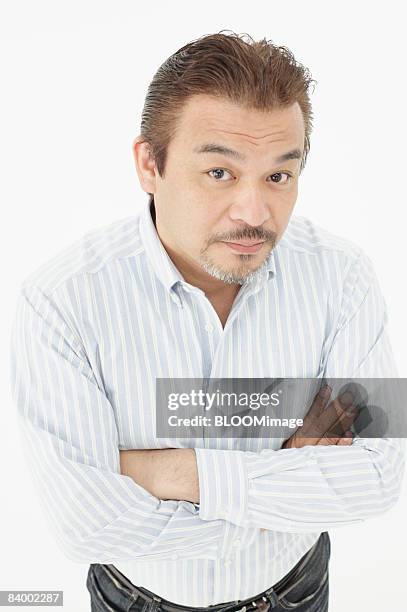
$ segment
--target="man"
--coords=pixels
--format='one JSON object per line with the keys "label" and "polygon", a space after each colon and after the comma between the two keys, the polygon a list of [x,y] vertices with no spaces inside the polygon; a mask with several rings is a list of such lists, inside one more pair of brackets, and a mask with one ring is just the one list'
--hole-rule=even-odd
{"label": "man", "polygon": [[[182,610],[195,608],[217,610],[275,609],[328,610],[329,529],[357,523],[390,509],[399,495],[404,453],[398,440],[352,438],[352,395],[329,403],[331,388],[326,385],[316,397],[304,423],[307,439],[296,433],[285,441],[274,438],[156,438],[155,385],[157,378],[281,378],[394,377],[394,364],[385,328],[385,306],[370,262],[358,247],[323,230],[301,217],[292,216],[299,180],[309,150],[312,116],[309,98],[310,75],[284,46],[221,33],[200,38],[180,49],[161,66],[148,89],[139,137],[134,140],[134,156],[141,187],[151,198],[139,213],[91,232],[24,280],[13,335],[14,396],[44,506],[62,548],[72,560],[91,564],[87,582],[93,610]],[[342,434],[332,435],[332,427],[339,421]]]}

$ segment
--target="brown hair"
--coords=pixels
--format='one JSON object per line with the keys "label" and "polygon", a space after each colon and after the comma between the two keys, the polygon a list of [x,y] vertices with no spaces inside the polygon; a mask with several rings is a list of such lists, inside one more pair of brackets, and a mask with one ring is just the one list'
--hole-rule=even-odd
{"label": "brown hair", "polygon": [[166,60],[157,71],[149,85],[142,113],[141,126],[141,134],[149,144],[160,176],[164,175],[168,145],[175,133],[179,116],[183,106],[190,97],[197,94],[206,94],[226,98],[247,108],[268,111],[298,103],[302,111],[305,129],[304,151],[300,169],[302,172],[310,147],[310,135],[312,128],[312,111],[308,91],[311,83],[316,83],[306,68],[296,61],[291,51],[283,46],[278,46],[265,39],[255,41],[247,34],[239,34],[226,30],[215,34],[203,36],[183,46]]}

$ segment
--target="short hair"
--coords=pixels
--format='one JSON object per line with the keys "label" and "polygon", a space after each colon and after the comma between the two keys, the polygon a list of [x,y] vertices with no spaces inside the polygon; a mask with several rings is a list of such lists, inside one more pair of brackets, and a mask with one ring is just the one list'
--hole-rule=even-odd
{"label": "short hair", "polygon": [[302,112],[305,131],[304,148],[300,171],[304,168],[309,149],[313,115],[309,94],[310,85],[316,82],[306,67],[296,61],[291,51],[286,46],[277,46],[270,40],[263,39],[256,41],[248,34],[237,34],[229,30],[223,30],[218,33],[203,36],[190,42],[179,49],[160,66],[149,85],[142,112],[141,125],[141,136],[148,142],[160,176],[164,176],[168,147],[176,132],[178,119],[185,104],[194,95],[205,94],[229,100],[249,109],[268,111],[289,106],[298,102]]}

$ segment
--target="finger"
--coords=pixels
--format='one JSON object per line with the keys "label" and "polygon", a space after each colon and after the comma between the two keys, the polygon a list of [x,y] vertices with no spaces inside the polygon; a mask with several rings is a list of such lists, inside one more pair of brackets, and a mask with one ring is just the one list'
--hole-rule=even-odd
{"label": "finger", "polygon": [[331,401],[328,407],[321,416],[321,420],[324,426],[331,426],[339,420],[347,411],[351,409],[353,401],[353,396],[349,393],[345,393]]}
{"label": "finger", "polygon": [[352,431],[348,430],[341,435],[340,436],[327,434],[321,440],[325,441],[324,442],[324,443],[329,442],[330,444],[339,445],[349,445],[353,440],[353,435]]}
{"label": "finger", "polygon": [[351,405],[346,407],[345,410],[341,405],[338,409],[341,413],[339,417],[335,423],[331,426],[330,431],[333,435],[341,437],[348,431],[356,419],[359,415],[359,411],[356,406]]}
{"label": "finger", "polygon": [[283,448],[301,448],[308,445],[322,445],[326,446],[331,445],[349,446],[353,441],[354,434],[349,429],[339,435],[331,432],[327,432],[321,436],[312,438],[308,435],[300,436],[297,431],[296,434],[284,442]]}
{"label": "finger", "polygon": [[336,438],[324,436],[325,437],[320,438],[318,441],[316,445],[324,446],[328,446],[337,445],[338,441],[341,438]]}
{"label": "finger", "polygon": [[321,415],[318,420],[312,423],[316,430],[322,434],[329,431],[336,433],[342,436],[344,432],[350,426],[357,415],[357,410],[353,413],[354,406],[352,405],[353,397],[351,393],[346,392],[331,402]]}
{"label": "finger", "polygon": [[319,445],[337,445],[340,440],[342,439],[343,435],[338,435],[334,433],[330,432],[328,432],[322,436],[318,442]]}
{"label": "finger", "polygon": [[353,442],[354,435],[352,431],[348,430],[349,431],[346,431],[343,438],[342,438],[338,441],[338,445],[345,446],[351,445]]}
{"label": "finger", "polygon": [[347,431],[359,415],[359,411],[357,407],[352,405],[347,407],[343,411],[342,409],[342,413],[333,427],[336,432],[337,426],[341,428],[341,434]]}
{"label": "finger", "polygon": [[320,390],[315,397],[313,402],[304,420],[304,424],[307,418],[312,419],[318,418],[324,410],[331,394],[332,389],[328,385],[324,385]]}
{"label": "finger", "polygon": [[349,446],[353,443],[353,439],[351,438],[340,438],[337,444],[337,446]]}
{"label": "finger", "polygon": [[327,435],[323,437],[318,441],[317,445],[322,445],[327,446],[338,445],[342,446],[343,445],[348,445],[352,442],[352,438],[347,437],[329,436]]}
{"label": "finger", "polygon": [[325,439],[329,441],[324,443],[331,444],[333,439],[338,439],[344,436],[345,431],[352,425],[355,416],[343,415],[327,428],[327,424],[320,419],[307,428],[302,437],[301,433],[297,432],[298,436],[309,439],[312,438],[316,438],[319,440]]}

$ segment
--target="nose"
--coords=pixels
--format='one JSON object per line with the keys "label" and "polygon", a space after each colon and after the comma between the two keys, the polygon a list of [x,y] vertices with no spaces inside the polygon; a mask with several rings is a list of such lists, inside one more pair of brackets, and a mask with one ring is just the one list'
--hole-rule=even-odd
{"label": "nose", "polygon": [[247,189],[239,195],[236,195],[233,204],[230,206],[229,211],[230,218],[234,221],[242,222],[251,226],[260,226],[269,220],[271,216],[271,207],[267,200],[270,196],[270,194],[265,195],[263,190],[253,187]]}

